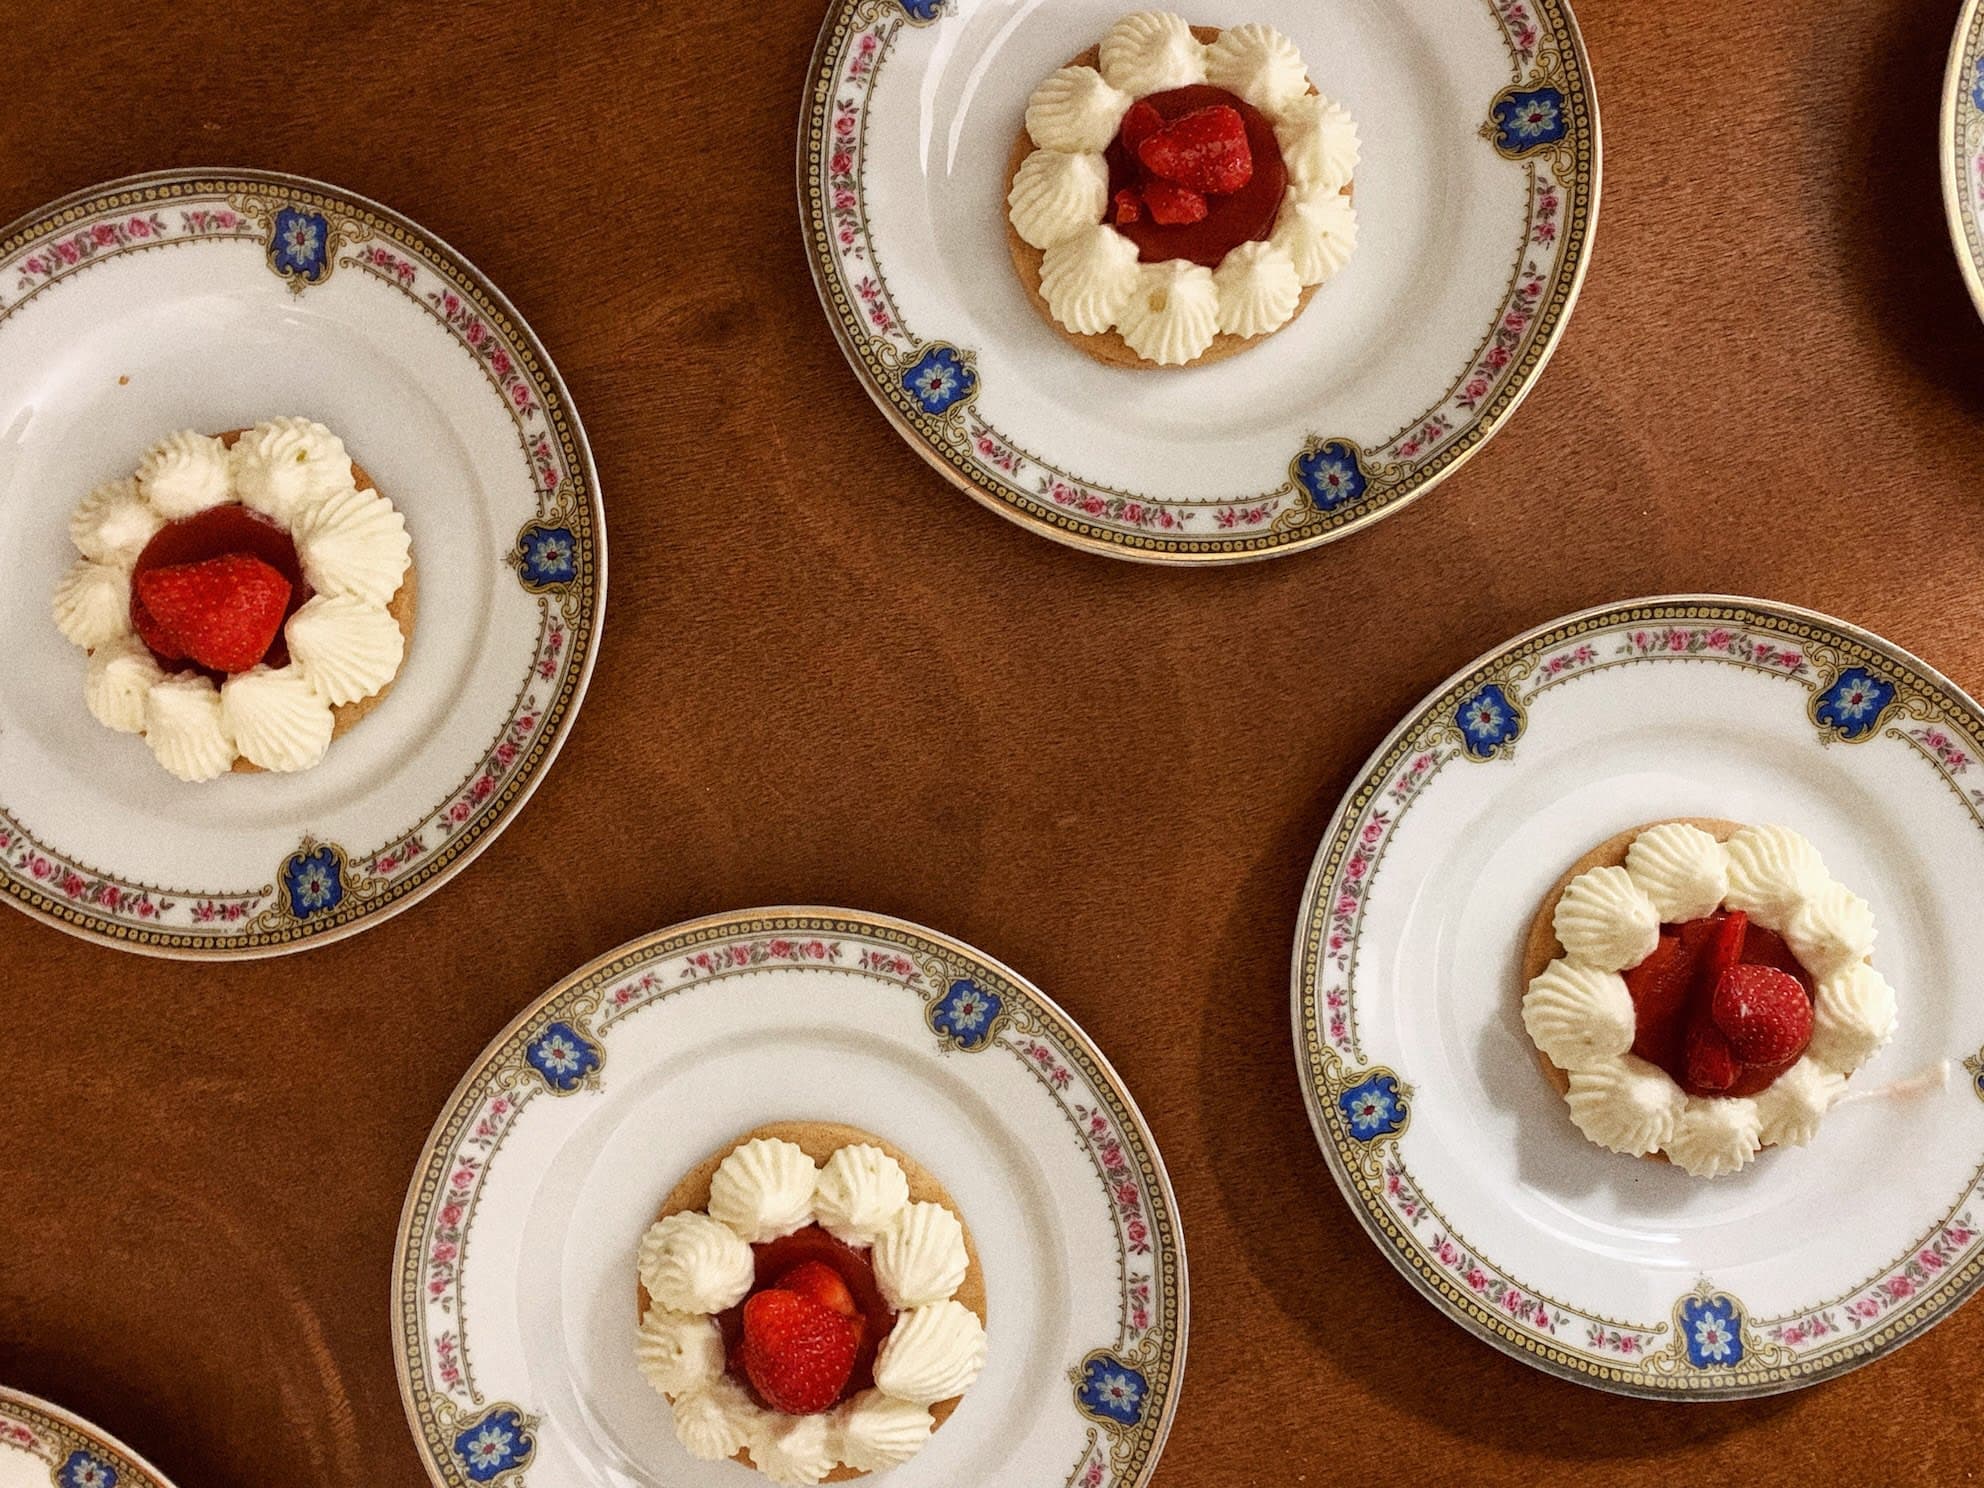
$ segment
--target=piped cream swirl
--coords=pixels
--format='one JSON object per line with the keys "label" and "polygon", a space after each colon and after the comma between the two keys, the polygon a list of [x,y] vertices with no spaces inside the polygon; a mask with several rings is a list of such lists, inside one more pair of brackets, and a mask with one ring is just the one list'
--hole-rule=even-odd
{"label": "piped cream swirl", "polygon": [[1206,81],[1236,95],[1270,117],[1279,114],[1308,91],[1309,79],[1300,51],[1292,40],[1274,28],[1257,22],[1227,28],[1205,51]]}
{"label": "piped cream swirl", "polygon": [[953,1299],[902,1312],[878,1355],[874,1369],[876,1386],[888,1394],[925,1406],[963,1393],[976,1379],[986,1360],[986,1340],[983,1326],[975,1314]]}
{"label": "piped cream swirl", "polygon": [[755,1269],[749,1245],[731,1228],[701,1211],[670,1215],[651,1226],[642,1239],[637,1263],[643,1284],[661,1308],[689,1315],[719,1313],[742,1301],[755,1280]]}
{"label": "piped cream swirl", "polygon": [[1572,1122],[1596,1145],[1627,1155],[1640,1156],[1656,1151],[1672,1140],[1688,1101],[1684,1092],[1659,1067],[1629,1054],[1570,1074],[1567,1096]]}
{"label": "piped cream swirl", "polygon": [[1761,1123],[1756,1101],[1745,1098],[1689,1098],[1684,1113],[1664,1149],[1671,1160],[1692,1176],[1713,1178],[1742,1168],[1755,1156],[1761,1145]]}
{"label": "piped cream swirl", "polygon": [[92,650],[128,633],[131,583],[129,571],[85,558],[77,561],[58,584],[53,601],[54,620],[61,633],[76,646]]}
{"label": "piped cream swirl", "polygon": [[910,1204],[908,1179],[900,1164],[874,1145],[852,1144],[837,1149],[819,1171],[814,1208],[817,1221],[838,1239],[851,1246],[872,1246]]}
{"label": "piped cream swirl", "polygon": [[1719,840],[1690,823],[1663,822],[1639,834],[1628,849],[1625,866],[1632,879],[1652,903],[1663,923],[1678,924],[1710,915],[1719,907],[1728,888],[1728,855]]}
{"label": "piped cream swirl", "polygon": [[1281,112],[1274,128],[1290,181],[1304,196],[1339,192],[1351,182],[1360,159],[1360,138],[1353,117],[1339,104],[1319,95],[1305,93],[1288,104]]}
{"label": "piped cream swirl", "polygon": [[260,665],[247,672],[228,677],[220,691],[223,724],[241,757],[265,770],[286,773],[312,768],[321,761],[331,742],[335,722],[331,707],[295,666],[273,669]]}
{"label": "piped cream swirl", "polygon": [[203,675],[188,673],[164,677],[148,691],[145,708],[145,739],[159,763],[172,775],[189,783],[214,779],[230,770],[237,753],[234,740],[225,725],[219,690]]}
{"label": "piped cream swirl", "polygon": [[891,1307],[901,1311],[950,1298],[962,1283],[968,1270],[968,1254],[960,1221],[946,1206],[922,1201],[903,1208],[875,1240],[871,1255],[876,1282]]}
{"label": "piped cream swirl", "polygon": [[1054,318],[1068,330],[1077,334],[1101,334],[1116,324],[1141,281],[1136,244],[1112,227],[1101,223],[1061,239],[1045,250],[1041,271],[1041,292]]}
{"label": "piped cream swirl", "polygon": [[179,520],[236,499],[230,478],[228,451],[219,439],[186,429],[169,435],[151,448],[139,463],[136,480],[146,500],[161,517]]}
{"label": "piped cream swirl", "polygon": [[1138,282],[1120,314],[1120,332],[1125,343],[1142,358],[1161,365],[1181,365],[1191,361],[1212,346],[1219,326],[1219,295],[1211,270],[1187,260],[1177,259],[1141,265]]}
{"label": "piped cream swirl", "polygon": [[1205,82],[1208,77],[1208,49],[1196,39],[1185,19],[1175,14],[1147,10],[1122,17],[1103,37],[1099,48],[1100,72],[1112,86],[1134,98]]}
{"label": "piped cream swirl", "polygon": [[238,438],[230,454],[234,485],[243,504],[287,526],[293,526],[306,512],[320,502],[356,486],[353,468],[343,440],[322,424],[306,418],[288,416],[265,421]]}
{"label": "piped cream swirl", "polygon": [[1035,89],[1024,114],[1028,133],[1036,145],[1044,149],[1072,153],[1102,154],[1110,146],[1133,100],[1130,95],[1114,87],[1093,67],[1069,66],[1053,73]]}
{"label": "piped cream swirl", "polygon": [[1570,957],[1605,971],[1623,971],[1638,964],[1653,951],[1659,935],[1660,913],[1624,867],[1606,866],[1588,870],[1569,881],[1558,902],[1553,921],[1556,936]]}
{"label": "piped cream swirl", "polygon": [[927,1441],[936,1423],[927,1407],[869,1388],[841,1405],[834,1415],[834,1431],[839,1442],[839,1459],[858,1471],[878,1472],[910,1460]]}
{"label": "piped cream swirl", "polygon": [[403,515],[378,491],[359,491],[354,487],[334,493],[302,512],[291,531],[301,568],[313,589],[323,594],[348,595],[376,605],[386,605],[397,591],[410,563],[410,542]]}
{"label": "piped cream swirl", "polygon": [[347,704],[374,695],[396,676],[404,658],[405,638],[390,610],[351,595],[314,595],[285,622],[285,637],[292,661],[306,679],[332,705]]}
{"label": "piped cream swirl", "polygon": [[99,485],[91,491],[72,513],[69,529],[73,543],[85,557],[128,572],[149,542],[165,521],[143,497],[136,478],[128,477]]}
{"label": "piped cream swirl", "polygon": [[1218,296],[1218,329],[1225,333],[1242,337],[1255,337],[1273,333],[1292,319],[1300,305],[1303,284],[1286,250],[1268,242],[1246,243],[1229,252],[1213,274]]}
{"label": "piped cream swirl", "polygon": [[90,655],[85,683],[85,700],[91,714],[104,726],[121,733],[139,733],[144,728],[146,699],[150,691],[165,676],[147,646],[132,633],[105,642]]}
{"label": "piped cream swirl", "polygon": [[812,1219],[818,1169],[798,1144],[773,1138],[759,1138],[737,1147],[723,1159],[712,1179],[708,1215],[733,1230],[746,1243],[755,1244],[793,1233]]}
{"label": "piped cream swirl", "polygon": [[1588,1069],[1612,1062],[1632,1048],[1636,1026],[1634,1006],[1622,976],[1579,959],[1559,959],[1552,962],[1530,982],[1523,1000],[1523,1020],[1533,1042],[1561,1069],[1568,1071]]}
{"label": "piped cream swirl", "polygon": [[1041,149],[1028,156],[1017,172],[1008,195],[1010,219],[1016,232],[1028,244],[1042,251],[1101,222],[1108,203],[1108,170],[1101,154],[1077,154]]}

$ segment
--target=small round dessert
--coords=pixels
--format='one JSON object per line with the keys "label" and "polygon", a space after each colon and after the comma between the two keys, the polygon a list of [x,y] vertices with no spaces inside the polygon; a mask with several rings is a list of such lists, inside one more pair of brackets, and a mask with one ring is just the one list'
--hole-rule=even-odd
{"label": "small round dessert", "polygon": [[703,1460],[733,1459],[782,1483],[842,1482],[906,1462],[949,1417],[984,1364],[986,1295],[978,1254],[958,1209],[935,1177],[892,1144],[849,1125],[811,1121],[771,1123],[747,1133],[685,1175],[667,1197],[640,1247],[638,1362],[650,1384],[671,1401],[679,1440]]}
{"label": "small round dessert", "polygon": [[1057,332],[1099,362],[1128,369],[1197,367],[1227,359],[1291,325],[1355,249],[1356,217],[1351,201],[1358,148],[1356,128],[1348,113],[1316,92],[1293,42],[1267,26],[1191,27],[1174,14],[1132,14],[1036,89],[1009,161],[1007,239],[1016,272],[1034,307]]}
{"label": "small round dessert", "polygon": [[1569,1105],[1574,1124],[1594,1143],[1620,1153],[1672,1162],[1697,1177],[1738,1171],[1766,1146],[1806,1144],[1852,1073],[1886,1043],[1895,1025],[1895,994],[1870,963],[1875,930],[1868,905],[1831,879],[1812,843],[1785,828],[1692,817],[1645,824],[1603,841],[1573,864],[1544,899],[1523,944],[1522,1014],[1545,1076]]}
{"label": "small round dessert", "polygon": [[148,450],[135,475],[95,488],[75,510],[69,529],[81,556],[57,588],[54,609],[59,629],[90,656],[84,694],[92,715],[112,730],[142,735],[164,769],[190,783],[225,774],[308,769],[387,695],[403,663],[415,620],[417,585],[403,517],[329,429],[303,418],[280,418],[217,435],[177,432]]}

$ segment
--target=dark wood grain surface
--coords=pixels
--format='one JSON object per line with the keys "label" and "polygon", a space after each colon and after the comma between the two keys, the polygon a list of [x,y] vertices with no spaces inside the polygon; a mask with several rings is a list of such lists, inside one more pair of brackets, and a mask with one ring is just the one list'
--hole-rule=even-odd
{"label": "dark wood grain surface", "polygon": [[1291,1060],[1286,977],[1301,880],[1337,795],[1401,712],[1452,669],[1518,630],[1580,606],[1660,591],[1737,591],[1815,606],[1878,630],[1974,690],[1984,687],[1979,571],[1984,335],[1953,266],[1938,190],[1935,122],[1956,0],[1581,0],[1605,121],[1605,190],[1595,266],[1563,347],[1512,425],[1439,493],[1339,546],[1266,564],[1203,573],[1143,569],[1059,549],[954,494],[890,431],[843,365],[808,278],[796,228],[791,150],[819,3],[260,6],[193,0],[171,6],[0,4],[0,220],[99,179],[170,165],[256,165],[326,178],[391,204],[466,251],[516,303],[560,363],[593,441],[612,526],[612,608],[592,693],[564,755],[516,826],[446,890],[368,935],[278,963],[212,967],[131,958],[0,912],[8,1053],[0,1086],[0,1380],[56,1399],[125,1438],[188,1488],[420,1488],[389,1347],[388,1270],[402,1192],[430,1122],[462,1069],[522,1003],[580,962],[642,932],[709,911],[783,902],[840,903],[904,916],[971,940],[1030,975],[1082,1020],[1139,1095],[1176,1182],[1192,1257],[1194,1327],[1183,1408],[1157,1481],[1166,1488],[1377,1482],[1970,1481],[1980,1470],[1982,1305],[1862,1373],[1770,1403],[1683,1408],[1613,1399],[1547,1378],[1466,1337],[1411,1293],[1345,1210],[1308,1130]]}

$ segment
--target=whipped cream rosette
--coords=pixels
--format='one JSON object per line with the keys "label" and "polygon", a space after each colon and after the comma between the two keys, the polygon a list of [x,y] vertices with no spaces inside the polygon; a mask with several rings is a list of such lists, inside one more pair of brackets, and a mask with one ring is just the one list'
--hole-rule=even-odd
{"label": "whipped cream rosette", "polygon": [[[1360,152],[1356,124],[1342,107],[1316,92],[1296,43],[1271,27],[1195,28],[1173,13],[1146,11],[1124,16],[1091,49],[1041,82],[1029,100],[1009,176],[1007,200],[1013,261],[1037,308],[1092,356],[1115,365],[1179,367],[1220,359],[1282,329],[1302,311],[1318,286],[1342,269],[1355,247],[1357,222],[1350,191]],[[1167,135],[1157,149],[1189,164],[1151,181],[1151,133]],[[1193,174],[1208,152],[1249,161],[1226,177]]]}
{"label": "whipped cream rosette", "polygon": [[[638,1247],[641,1313],[634,1357],[643,1375],[671,1404],[678,1440],[691,1455],[711,1462],[733,1457],[783,1485],[843,1481],[898,1465],[918,1453],[980,1374],[987,1356],[985,1286],[968,1230],[936,1179],[891,1145],[850,1127],[823,1123],[783,1123],[759,1128],[712,1157],[678,1183]],[[798,1334],[758,1332],[758,1300],[774,1292]],[[789,1366],[814,1399],[780,1399],[778,1370]],[[831,1356],[780,1357],[780,1350],[811,1348],[809,1329],[823,1329]],[[823,1382],[812,1371],[834,1369]]]}
{"label": "whipped cream rosette", "polygon": [[388,691],[405,658],[415,603],[411,548],[403,517],[327,427],[305,418],[283,417],[219,436],[175,431],[146,451],[133,475],[97,486],[75,507],[68,530],[80,557],[55,588],[52,615],[65,637],[90,654],[83,690],[89,711],[108,729],[142,736],[163,768],[183,781],[205,781],[231,771],[308,769]]}
{"label": "whipped cream rosette", "polygon": [[1889,1041],[1897,1022],[1896,994],[1871,963],[1876,931],[1870,906],[1831,877],[1813,844],[1787,827],[1712,821],[1667,821],[1624,833],[1588,853],[1546,901],[1527,938],[1522,1013],[1526,1028],[1581,1133],[1598,1145],[1629,1156],[1662,1156],[1692,1175],[1710,1177],[1740,1170],[1766,1146],[1808,1144],[1853,1073]]}

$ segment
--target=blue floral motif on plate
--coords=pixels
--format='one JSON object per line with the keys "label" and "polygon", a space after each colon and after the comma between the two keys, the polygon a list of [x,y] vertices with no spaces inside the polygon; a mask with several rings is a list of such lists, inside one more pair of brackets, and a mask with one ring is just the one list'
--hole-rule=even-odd
{"label": "blue floral motif on plate", "polygon": [[602,1064],[598,1048],[568,1023],[559,1020],[548,1025],[526,1050],[526,1060],[556,1093],[568,1093],[578,1088]]}
{"label": "blue floral motif on plate", "polygon": [[299,920],[336,909],[344,897],[343,866],[337,850],[322,845],[311,851],[300,851],[286,860],[281,871],[282,890],[292,914]]}
{"label": "blue floral motif on plate", "polygon": [[1337,1102],[1353,1138],[1359,1141],[1368,1142],[1397,1131],[1402,1127],[1409,1112],[1408,1103],[1400,1092],[1396,1078],[1388,1073],[1379,1073],[1342,1092]]}
{"label": "blue floral motif on plate", "polygon": [[943,996],[931,1008],[928,1019],[935,1030],[967,1052],[974,1051],[986,1045],[1003,1010],[1003,1003],[999,996],[969,978],[954,980]]}
{"label": "blue floral motif on plate", "polygon": [[1097,1354],[1084,1361],[1077,1397],[1081,1409],[1098,1420],[1118,1426],[1133,1427],[1141,1420],[1148,1391],[1148,1382],[1141,1372],[1108,1354]]}
{"label": "blue floral motif on plate", "polygon": [[955,348],[942,344],[929,347],[901,376],[902,386],[917,402],[924,413],[935,416],[941,415],[976,391],[978,380],[976,372],[965,364]]}

